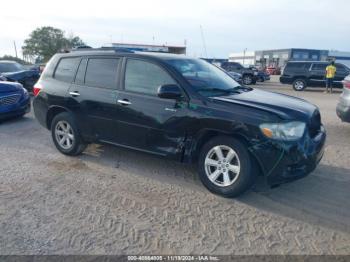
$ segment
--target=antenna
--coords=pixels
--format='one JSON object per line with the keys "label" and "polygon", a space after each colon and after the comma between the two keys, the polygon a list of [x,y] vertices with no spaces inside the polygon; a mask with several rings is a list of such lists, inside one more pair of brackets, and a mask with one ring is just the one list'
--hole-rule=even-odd
{"label": "antenna", "polygon": [[208,58],[206,46],[205,39],[203,31],[202,25],[200,25],[200,28],[202,40],[204,51],[206,58]]}

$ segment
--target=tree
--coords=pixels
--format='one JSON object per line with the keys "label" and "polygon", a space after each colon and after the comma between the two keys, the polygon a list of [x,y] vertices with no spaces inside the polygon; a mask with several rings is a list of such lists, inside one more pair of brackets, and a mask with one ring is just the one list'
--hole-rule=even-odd
{"label": "tree", "polygon": [[29,38],[24,41],[24,45],[22,47],[23,56],[27,56],[33,59],[42,61],[46,62],[56,53],[60,51],[70,49],[76,47],[80,45],[84,45],[84,42],[77,36],[71,36],[67,38],[64,31],[60,29],[48,26],[42,27],[36,29],[30,34]]}

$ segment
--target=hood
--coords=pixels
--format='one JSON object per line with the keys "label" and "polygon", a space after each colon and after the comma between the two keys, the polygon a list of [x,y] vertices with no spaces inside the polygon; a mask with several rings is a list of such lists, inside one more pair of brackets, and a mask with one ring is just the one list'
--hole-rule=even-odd
{"label": "hood", "polygon": [[21,70],[23,71],[12,72],[2,73],[1,75],[9,79],[17,81],[22,79],[22,78],[35,76],[38,77],[39,77],[39,74],[37,70]]}
{"label": "hood", "polygon": [[270,112],[276,114],[281,118],[285,120],[299,120],[307,122],[312,116],[317,108],[316,106],[302,99],[282,94],[271,92],[254,89],[250,90],[252,91],[244,92],[227,96],[214,97],[213,99],[219,101],[230,103],[243,105],[259,109]]}
{"label": "hood", "polygon": [[23,88],[21,84],[19,83],[8,82],[0,81],[0,93],[7,93],[19,91],[23,91]]}

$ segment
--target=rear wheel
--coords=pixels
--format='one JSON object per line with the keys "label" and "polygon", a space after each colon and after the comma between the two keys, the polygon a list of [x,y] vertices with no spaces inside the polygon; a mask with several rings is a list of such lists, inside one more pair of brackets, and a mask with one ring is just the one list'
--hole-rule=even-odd
{"label": "rear wheel", "polygon": [[51,126],[51,131],[53,140],[56,147],[61,153],[68,155],[78,155],[82,153],[85,149],[87,145],[82,139],[79,132],[75,121],[71,114],[67,113],[68,112],[63,112],[54,117]]}
{"label": "rear wheel", "polygon": [[303,79],[296,79],[293,83],[293,89],[296,91],[301,91],[305,90],[305,89],[307,86],[306,81]]}
{"label": "rear wheel", "polygon": [[251,187],[255,180],[255,173],[250,156],[244,144],[238,140],[228,137],[221,136],[213,139],[204,145],[201,151],[199,159],[199,176],[202,182],[211,192],[227,197],[234,197],[243,193]]}

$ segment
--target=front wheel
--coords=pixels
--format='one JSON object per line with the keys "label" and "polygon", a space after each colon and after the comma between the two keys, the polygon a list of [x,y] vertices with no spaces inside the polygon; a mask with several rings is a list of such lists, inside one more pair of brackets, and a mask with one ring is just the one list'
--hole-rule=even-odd
{"label": "front wheel", "polygon": [[305,80],[303,79],[296,79],[293,83],[293,89],[296,91],[301,91],[305,90],[305,89],[307,85]]}
{"label": "front wheel", "polygon": [[201,151],[199,159],[199,175],[201,182],[212,192],[227,197],[235,197],[247,191],[253,184],[255,180],[255,174],[251,158],[244,144],[233,138],[223,136],[212,139],[204,145]]}
{"label": "front wheel", "polygon": [[251,75],[244,75],[242,79],[243,84],[246,85],[251,85],[253,83],[253,79]]}
{"label": "front wheel", "polygon": [[51,127],[51,131],[53,140],[56,147],[61,153],[72,156],[81,154],[85,149],[87,145],[82,139],[78,130],[77,125],[72,115],[66,112],[61,113],[54,117]]}

